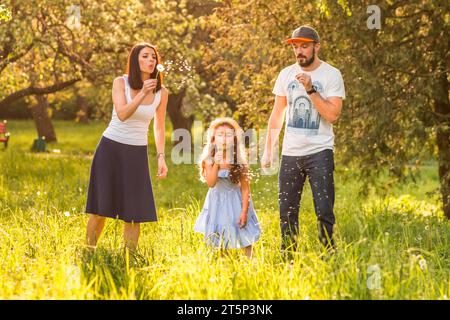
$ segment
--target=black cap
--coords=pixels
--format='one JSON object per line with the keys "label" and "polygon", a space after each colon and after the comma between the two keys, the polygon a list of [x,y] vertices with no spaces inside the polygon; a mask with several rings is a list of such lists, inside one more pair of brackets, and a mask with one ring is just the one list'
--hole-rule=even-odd
{"label": "black cap", "polygon": [[320,42],[320,39],[318,34],[316,30],[313,28],[309,26],[301,26],[296,29],[292,32],[292,37],[286,40],[287,43],[302,42]]}

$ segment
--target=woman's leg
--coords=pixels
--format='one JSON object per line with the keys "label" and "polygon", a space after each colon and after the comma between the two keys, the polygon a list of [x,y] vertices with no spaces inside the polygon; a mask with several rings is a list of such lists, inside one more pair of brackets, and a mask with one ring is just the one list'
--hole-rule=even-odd
{"label": "woman's leg", "polygon": [[250,246],[245,247],[243,250],[246,255],[248,258],[252,258],[252,245],[248,245]]}
{"label": "woman's leg", "polygon": [[129,249],[130,251],[134,251],[137,247],[139,237],[140,233],[140,225],[141,224],[132,222],[133,223],[125,223],[124,230],[124,235],[125,247]]}
{"label": "woman's leg", "polygon": [[90,215],[87,226],[86,243],[88,247],[88,248],[93,249],[97,246],[97,242],[99,238],[104,227],[106,218],[98,215],[92,214],[90,214]]}

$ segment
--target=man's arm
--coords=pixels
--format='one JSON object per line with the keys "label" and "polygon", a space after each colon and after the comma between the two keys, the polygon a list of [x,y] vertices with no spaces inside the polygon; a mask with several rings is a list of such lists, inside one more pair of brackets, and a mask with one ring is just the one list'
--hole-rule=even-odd
{"label": "man's arm", "polygon": [[[342,105],[342,98],[338,96],[331,96],[326,99],[322,97],[320,93],[316,92],[309,95],[316,109],[323,118],[330,123],[336,122],[339,117],[341,113]],[[310,91],[312,88],[312,84],[311,77],[307,74],[301,73],[296,75],[296,79],[303,85],[306,91]]]}
{"label": "man's arm", "polygon": [[333,123],[337,121],[341,113],[342,107],[342,97],[329,97],[325,99],[317,92],[310,94],[310,97],[316,109],[324,119],[328,121],[329,123]]}
{"label": "man's arm", "polygon": [[276,95],[275,98],[274,107],[271,113],[268,124],[267,130],[265,147],[263,156],[261,160],[261,165],[264,167],[270,166],[272,161],[272,154],[273,148],[277,141],[283,124],[284,118],[284,113],[286,109],[287,105],[287,101],[286,96],[280,96]]}

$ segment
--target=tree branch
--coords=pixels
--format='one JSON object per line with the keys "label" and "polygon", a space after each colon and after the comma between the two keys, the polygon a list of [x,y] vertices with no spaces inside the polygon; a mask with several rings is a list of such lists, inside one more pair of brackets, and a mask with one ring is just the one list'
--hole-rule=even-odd
{"label": "tree branch", "polygon": [[43,88],[40,88],[31,86],[27,88],[17,91],[11,94],[0,101],[0,109],[13,102],[21,98],[32,95],[39,95],[53,93],[61,90],[72,85],[77,82],[81,80],[81,78],[76,78],[71,80],[54,84]]}

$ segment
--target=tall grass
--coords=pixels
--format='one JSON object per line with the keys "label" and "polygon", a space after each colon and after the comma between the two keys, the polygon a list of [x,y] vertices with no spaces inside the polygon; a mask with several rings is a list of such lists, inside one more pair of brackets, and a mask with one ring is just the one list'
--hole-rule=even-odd
{"label": "tall grass", "polygon": [[[326,255],[317,239],[316,221],[309,184],[305,186],[301,202],[299,248],[292,265],[283,260],[279,252],[280,237],[277,198],[277,176],[260,176],[258,168],[254,167],[255,177],[252,183],[252,195],[263,233],[255,248],[255,257],[250,261],[237,251],[228,256],[221,256],[203,244],[202,235],[193,232],[193,225],[202,206],[207,187],[199,182],[194,165],[174,165],[169,162],[169,178],[160,182],[156,179],[155,154],[152,138],[149,148],[151,174],[158,211],[159,222],[143,224],[138,252],[133,256],[123,250],[122,221],[109,220],[95,253],[88,253],[84,246],[87,215],[83,213],[92,154],[106,124],[98,122],[86,125],[60,121],[54,122],[60,142],[48,145],[49,150],[59,149],[60,153],[53,152],[38,154],[29,151],[36,132],[31,121],[10,121],[11,141],[9,149],[0,152],[0,299],[19,299],[448,299],[450,292],[450,225],[443,217],[438,197],[426,196],[438,186],[435,163],[423,166],[419,182],[399,186],[386,197],[373,195],[365,199],[357,196],[358,185],[352,178],[353,168],[342,168],[337,162],[335,175],[336,195],[335,213],[337,218],[336,237],[338,249],[334,255]],[[169,143],[166,154],[170,153]]]}

